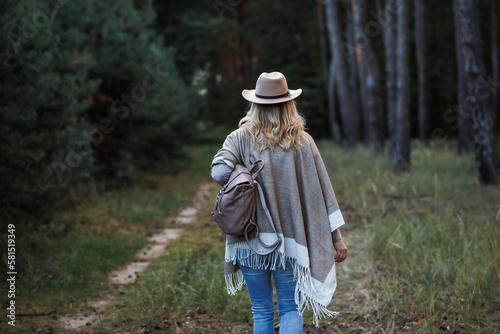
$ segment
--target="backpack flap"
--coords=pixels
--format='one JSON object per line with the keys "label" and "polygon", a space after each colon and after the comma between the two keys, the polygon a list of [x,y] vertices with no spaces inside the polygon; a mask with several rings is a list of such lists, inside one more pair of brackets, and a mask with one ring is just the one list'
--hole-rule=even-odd
{"label": "backpack flap", "polygon": [[246,167],[237,164],[230,176],[228,183],[223,187],[217,196],[212,214],[215,220],[223,231],[229,235],[243,235],[245,232],[245,228],[249,221],[255,219],[255,212],[256,208],[255,197],[255,188],[251,174]]}

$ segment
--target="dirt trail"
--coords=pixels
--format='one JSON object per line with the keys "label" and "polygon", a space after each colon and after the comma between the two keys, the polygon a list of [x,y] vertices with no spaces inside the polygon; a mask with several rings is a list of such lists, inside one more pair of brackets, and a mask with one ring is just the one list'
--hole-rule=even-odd
{"label": "dirt trail", "polygon": [[[149,239],[149,244],[144,248],[139,251],[134,261],[124,268],[117,271],[112,272],[109,277],[110,281],[117,288],[118,293],[124,285],[133,284],[143,271],[148,267],[152,260],[161,256],[165,253],[167,246],[174,240],[181,236],[186,228],[167,228],[160,230],[154,231]],[[101,293],[97,300],[88,301],[88,308],[80,311],[73,315],[59,318],[58,320],[62,327],[67,330],[77,330],[83,327],[92,325],[109,308],[111,303],[116,296],[108,293]],[[184,208],[171,222],[179,224],[188,224],[195,220],[200,215],[200,211],[205,207],[215,186],[215,183],[208,183],[201,186],[196,195],[193,202],[190,206]]]}

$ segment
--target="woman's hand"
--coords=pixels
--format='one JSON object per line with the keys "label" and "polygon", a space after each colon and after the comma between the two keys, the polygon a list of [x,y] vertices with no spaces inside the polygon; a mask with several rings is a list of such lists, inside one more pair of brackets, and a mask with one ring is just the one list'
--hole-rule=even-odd
{"label": "woman's hand", "polygon": [[335,258],[335,262],[339,263],[344,261],[347,257],[347,248],[343,241],[344,240],[340,240],[334,243],[334,247],[337,253]]}

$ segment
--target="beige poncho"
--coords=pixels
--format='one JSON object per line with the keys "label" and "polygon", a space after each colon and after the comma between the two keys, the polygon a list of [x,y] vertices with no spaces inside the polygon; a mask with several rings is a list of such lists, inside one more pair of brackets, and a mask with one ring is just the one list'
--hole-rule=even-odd
{"label": "beige poncho", "polygon": [[[300,313],[309,308],[313,309],[315,325],[323,317],[337,314],[327,309],[336,288],[335,254],[331,232],[345,223],[336,200],[326,169],[312,137],[306,133],[301,146],[286,151],[277,146],[272,150],[267,149],[259,153],[255,147],[250,147],[250,162],[260,159],[265,160],[265,167],[257,178],[263,189],[268,207],[277,230],[283,241],[276,251],[266,256],[257,256],[251,251],[243,237],[227,236],[225,255],[225,276],[228,293],[234,294],[243,287],[244,280],[236,260],[242,264],[257,269],[275,269],[277,265],[283,268],[287,259],[291,260],[297,284],[295,294],[295,299]],[[224,162],[231,167],[242,162],[245,148],[244,129],[240,128],[229,135],[213,160],[212,165]],[[256,223],[258,224],[262,241],[271,244],[277,239],[259,201],[257,201],[257,212]],[[250,242],[254,248],[261,251],[265,250],[256,239],[254,234],[250,234]]]}

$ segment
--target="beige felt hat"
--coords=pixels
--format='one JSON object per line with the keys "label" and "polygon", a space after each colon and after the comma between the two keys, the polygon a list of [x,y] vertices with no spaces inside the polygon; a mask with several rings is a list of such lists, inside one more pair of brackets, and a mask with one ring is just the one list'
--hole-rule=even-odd
{"label": "beige felt hat", "polygon": [[243,90],[242,95],[245,99],[251,102],[261,104],[275,104],[284,102],[295,99],[302,93],[302,89],[293,90],[289,90],[285,76],[279,72],[268,73],[264,72],[258,77],[256,84],[256,88],[252,90]]}

